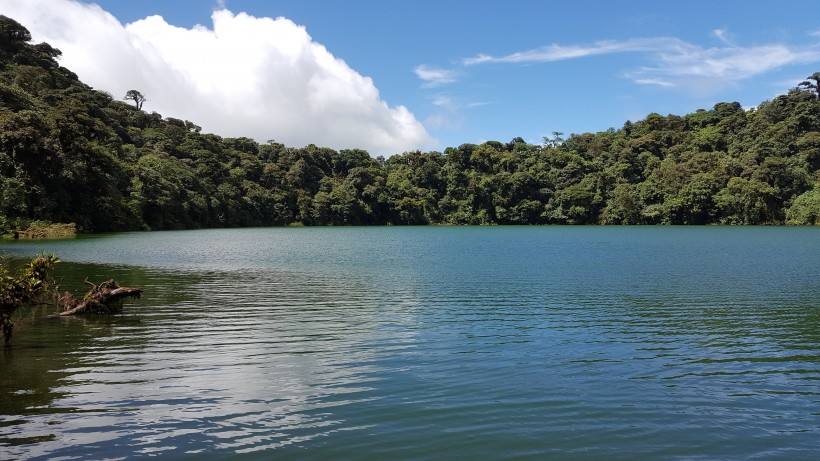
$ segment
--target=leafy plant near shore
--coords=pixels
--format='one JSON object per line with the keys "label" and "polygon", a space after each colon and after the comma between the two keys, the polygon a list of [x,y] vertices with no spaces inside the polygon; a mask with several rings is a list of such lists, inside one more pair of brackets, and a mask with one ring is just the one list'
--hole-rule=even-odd
{"label": "leafy plant near shore", "polygon": [[17,274],[13,275],[8,268],[8,261],[3,261],[0,267],[0,321],[4,342],[11,341],[14,326],[11,317],[14,312],[23,305],[39,302],[44,299],[49,288],[49,274],[60,260],[55,256],[48,253],[34,258]]}
{"label": "leafy plant near shore", "polygon": [[297,149],[272,141],[262,144],[247,138],[226,138],[203,133],[197,124],[141,110],[146,94],[132,105],[89,87],[57,62],[60,52],[47,44],[31,44],[29,31],[12,19],[0,17],[0,231],[19,229],[24,221],[76,222],[78,230],[88,232],[127,230],[276,225],[467,224],[818,224],[820,213],[820,71],[781,96],[749,110],[732,101],[682,116],[653,114],[617,129],[552,138],[539,145],[516,138],[506,143],[494,141],[450,147],[441,152],[408,152],[376,160],[360,149],[335,150],[311,145]]}

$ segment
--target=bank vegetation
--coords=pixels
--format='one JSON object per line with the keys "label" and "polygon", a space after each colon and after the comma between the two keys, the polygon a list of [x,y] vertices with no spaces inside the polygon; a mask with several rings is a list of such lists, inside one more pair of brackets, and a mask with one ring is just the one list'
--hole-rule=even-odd
{"label": "bank vegetation", "polygon": [[145,97],[136,89],[126,95],[113,95],[90,88],[57,62],[61,52],[45,43],[32,44],[29,32],[11,18],[0,17],[0,233],[8,235],[32,222],[75,223],[79,232],[285,225],[530,224],[819,224],[820,216],[820,72],[784,94],[750,109],[729,101],[685,115],[648,114],[645,118],[602,132],[551,136],[539,144],[526,143],[522,138],[448,147],[442,152],[406,152],[378,159],[359,149],[335,150],[319,146],[289,147],[274,141],[260,143],[248,138],[226,138],[203,132],[195,123],[142,110]]}

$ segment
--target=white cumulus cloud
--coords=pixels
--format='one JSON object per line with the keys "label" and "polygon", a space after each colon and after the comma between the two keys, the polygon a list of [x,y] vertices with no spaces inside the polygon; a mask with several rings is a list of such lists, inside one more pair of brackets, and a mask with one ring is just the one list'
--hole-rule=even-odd
{"label": "white cumulus cloud", "polygon": [[285,18],[260,18],[222,8],[212,12],[212,26],[174,27],[159,16],[152,16],[124,25],[97,5],[68,0],[0,0],[0,13],[15,19],[30,30],[35,42],[46,41],[62,51],[61,64],[76,73],[85,83],[121,98],[129,89],[137,89],[149,99],[143,109],[190,120],[202,126],[204,131],[232,137],[247,136],[263,142],[269,139],[299,147],[312,143],[337,149],[362,147],[374,154],[389,155],[415,149],[425,149],[435,144],[423,126],[405,106],[390,106],[382,99],[372,79],[361,75],[310,37],[305,28]]}

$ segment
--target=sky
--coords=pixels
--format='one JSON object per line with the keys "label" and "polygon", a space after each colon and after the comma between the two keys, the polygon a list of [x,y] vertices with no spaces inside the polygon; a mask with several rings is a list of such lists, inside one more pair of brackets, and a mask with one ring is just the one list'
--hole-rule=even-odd
{"label": "sky", "polygon": [[31,30],[34,42],[45,41],[62,50],[61,64],[76,73],[85,83],[119,98],[135,88],[149,98],[142,109],[195,122],[205,131],[228,137],[247,136],[261,142],[272,140],[296,147],[314,144],[335,149],[360,148],[384,157],[412,150],[432,151],[490,140],[506,142],[518,136],[534,144],[555,132],[568,134],[603,131],[645,118],[650,113],[681,115],[733,100],[750,109],[785,92],[820,69],[820,20],[816,0],[720,0],[659,1],[501,0],[153,0],[0,0],[0,13],[15,19]]}

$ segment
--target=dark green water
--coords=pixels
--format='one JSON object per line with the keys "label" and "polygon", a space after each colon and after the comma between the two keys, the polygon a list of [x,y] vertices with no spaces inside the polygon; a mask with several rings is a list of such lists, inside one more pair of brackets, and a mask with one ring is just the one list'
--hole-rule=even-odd
{"label": "dark green water", "polygon": [[96,282],[111,277],[146,290],[142,300],[128,304],[122,316],[67,319],[47,318],[48,308],[26,310],[19,315],[13,344],[0,351],[0,459],[126,459],[157,456],[163,459],[553,459],[560,460],[757,459],[820,460],[820,228],[501,227],[397,228],[287,228],[118,234],[64,241],[4,243],[0,251],[21,257],[51,251],[67,261],[56,274],[65,286],[80,288],[85,275]]}

